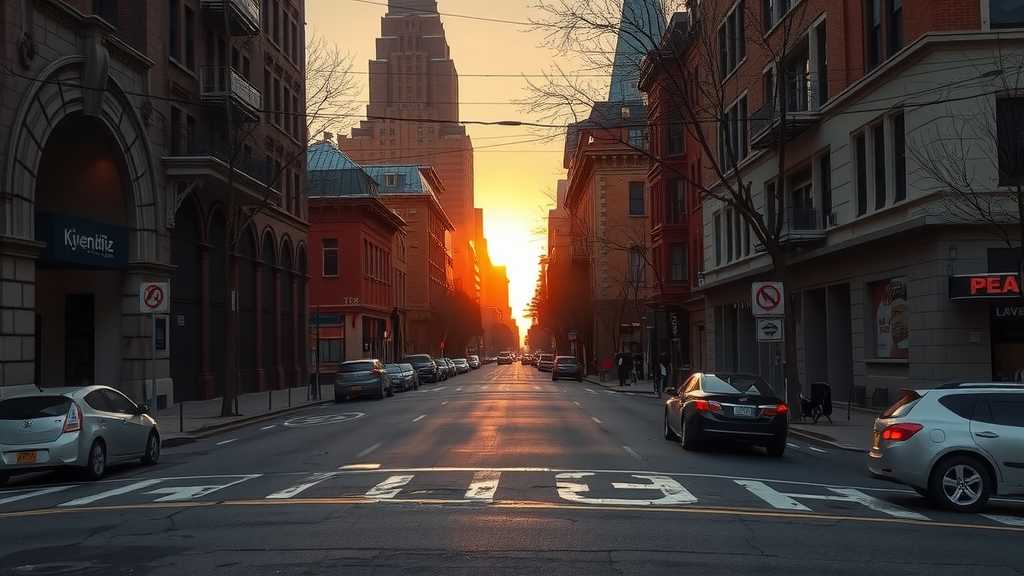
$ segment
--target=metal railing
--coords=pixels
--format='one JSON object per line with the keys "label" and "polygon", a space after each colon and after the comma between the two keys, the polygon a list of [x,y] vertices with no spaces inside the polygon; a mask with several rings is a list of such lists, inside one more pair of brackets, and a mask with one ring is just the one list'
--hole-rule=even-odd
{"label": "metal railing", "polygon": [[206,98],[214,98],[231,97],[250,108],[252,112],[258,113],[262,108],[262,93],[231,66],[206,66],[201,69],[201,95]]}
{"label": "metal railing", "polygon": [[187,126],[172,127],[168,149],[168,157],[213,157],[227,165],[233,165],[234,169],[251,177],[263,184],[276,189],[277,184],[273,166],[265,159],[259,159],[246,155],[240,144],[232,147],[226,135],[211,128],[204,124],[199,124],[191,127]]}
{"label": "metal railing", "polygon": [[237,15],[247,21],[244,24],[244,29],[251,31],[259,31],[261,27],[261,0],[202,0],[203,6],[216,11],[224,10],[230,6]]}
{"label": "metal railing", "polygon": [[822,229],[822,223],[817,210],[809,208],[797,208],[789,207],[786,212],[786,228],[795,231],[816,231]]}

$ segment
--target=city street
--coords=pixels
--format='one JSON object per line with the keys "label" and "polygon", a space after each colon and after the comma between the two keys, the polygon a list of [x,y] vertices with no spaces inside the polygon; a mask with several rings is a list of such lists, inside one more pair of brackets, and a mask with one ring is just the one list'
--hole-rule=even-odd
{"label": "city street", "polygon": [[936,510],[914,492],[869,478],[863,456],[793,438],[784,459],[773,459],[760,450],[724,447],[694,454],[663,438],[661,405],[656,399],[574,382],[552,382],[550,376],[517,364],[483,369],[382,401],[371,400],[316,406],[166,451],[158,467],[121,467],[100,483],[88,483],[66,474],[18,480],[0,491],[0,573],[7,574],[480,574],[645,574],[679,572],[709,574],[768,573],[809,574],[1024,573],[1024,557],[1016,547],[1024,540],[1024,500],[994,500],[983,515],[957,515]]}

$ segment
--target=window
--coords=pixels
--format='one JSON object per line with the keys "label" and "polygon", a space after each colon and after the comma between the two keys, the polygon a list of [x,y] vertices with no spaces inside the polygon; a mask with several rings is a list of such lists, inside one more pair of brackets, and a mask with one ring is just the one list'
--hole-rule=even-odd
{"label": "window", "polygon": [[666,224],[679,224],[685,222],[686,205],[685,194],[685,181],[680,178],[668,180],[666,193],[665,220]]}
{"label": "window", "polygon": [[176,60],[180,59],[181,55],[181,51],[180,44],[181,40],[180,27],[180,17],[179,0],[168,0],[168,21],[169,57]]}
{"label": "window", "polygon": [[894,202],[899,202],[907,199],[906,152],[905,120],[902,111],[892,117],[893,146],[892,155],[893,159],[894,185]]}
{"label": "window", "polygon": [[1024,27],[1024,4],[1017,0],[989,0],[989,7],[990,25],[992,29]]}
{"label": "window", "polygon": [[828,70],[827,29],[827,21],[824,21],[815,29],[816,33],[817,77],[816,81],[817,97],[816,102],[819,107],[828,101],[829,97]]}
{"label": "window", "polygon": [[809,167],[797,172],[788,178],[789,197],[788,223],[790,228],[797,230],[815,229],[817,225],[817,220],[814,210],[814,204],[811,169]]}
{"label": "window", "polygon": [[665,154],[670,156],[682,154],[685,150],[684,127],[682,119],[676,113],[669,121],[665,129],[666,138],[665,141]]}
{"label": "window", "polygon": [[886,187],[886,162],[884,130],[884,125],[880,123],[872,127],[871,132],[872,136],[872,140],[874,167],[874,177],[875,211],[885,207],[887,194]]}
{"label": "window", "polygon": [[631,119],[631,108],[628,106],[622,106],[620,109],[620,115],[621,119],[626,120]]}
{"label": "window", "polygon": [[743,256],[749,256],[751,251],[751,226],[747,223],[743,228]]}
{"label": "window", "polygon": [[721,212],[716,212],[713,216],[714,253],[715,255],[715,265],[719,267],[722,263],[722,260]]}
{"label": "window", "polygon": [[998,98],[996,113],[999,177],[999,186],[1024,184],[1024,97]]}
{"label": "window", "polygon": [[267,95],[267,103],[265,113],[265,122],[270,123],[273,117],[272,78],[271,73],[269,69],[264,69],[264,84],[263,88]]}
{"label": "window", "polygon": [[118,9],[116,0],[94,0],[93,4],[94,12],[108,22],[116,26],[118,25]]}
{"label": "window", "polygon": [[733,168],[749,154],[748,112],[747,97],[743,96],[727,111],[720,125],[719,144],[720,161],[723,166]]}
{"label": "window", "polygon": [[111,412],[123,414],[137,414],[137,405],[121,393],[113,390],[99,390],[106,396],[108,405],[111,407]]}
{"label": "window", "polygon": [[854,141],[856,169],[857,203],[857,216],[866,215],[868,202],[867,163],[867,158],[866,137],[862,132],[854,137]]}
{"label": "window", "polygon": [[778,201],[777,186],[775,179],[764,183],[764,192],[766,209],[767,213],[766,218],[769,229],[773,231],[777,228],[778,212],[779,205]]}
{"label": "window", "polygon": [[319,342],[319,354],[321,362],[330,363],[337,363],[343,360],[342,352],[344,345],[344,340],[339,338],[333,338],[329,339],[321,339]]}
{"label": "window", "polygon": [[731,262],[735,259],[734,250],[734,222],[732,209],[727,209],[725,213],[726,227],[725,233],[726,235],[726,261]]}
{"label": "window", "polygon": [[881,22],[881,0],[865,0],[864,7],[865,52],[865,72],[873,69],[879,65],[881,61],[882,49],[881,43],[882,39]]}
{"label": "window", "polygon": [[274,96],[273,101],[274,116],[275,122],[278,126],[282,126],[282,89],[280,79],[275,77],[273,83]]}
{"label": "window", "polygon": [[719,29],[718,34],[720,73],[722,80],[734,71],[746,56],[745,33],[745,0],[740,0],[734,8],[726,17],[725,21]]}
{"label": "window", "polygon": [[388,173],[384,175],[384,183],[385,187],[390,188],[397,187],[399,184],[399,175],[395,173]]}
{"label": "window", "polygon": [[171,154],[178,155],[184,152],[184,130],[182,118],[183,114],[181,110],[175,106],[171,106],[170,115],[171,145]]}
{"label": "window", "polygon": [[646,214],[645,207],[645,182],[629,182],[629,216],[643,216]]}
{"label": "window", "polygon": [[978,420],[1002,426],[1024,428],[1024,396],[1017,394],[984,394],[978,406]]}
{"label": "window", "polygon": [[743,251],[742,235],[743,227],[742,216],[738,210],[733,212],[734,222],[735,246],[735,259],[741,258]]}
{"label": "window", "polygon": [[670,281],[677,283],[685,282],[687,278],[687,248],[686,244],[673,244],[670,249]]}
{"label": "window", "polygon": [[272,32],[273,36],[273,41],[280,46],[281,38],[282,14],[280,4],[277,0],[274,0],[272,13],[273,19],[273,28]]}
{"label": "window", "polygon": [[641,248],[637,247],[632,247],[629,252],[629,265],[628,280],[637,283],[645,281],[645,265]]}
{"label": "window", "polygon": [[640,128],[630,128],[628,137],[629,145],[633,148],[641,150],[647,150],[647,130]]}
{"label": "window", "polygon": [[831,168],[830,153],[826,152],[818,159],[819,177],[819,184],[821,192],[822,206],[822,230],[831,225],[832,203],[831,174]]}
{"label": "window", "polygon": [[903,47],[903,13],[902,6],[903,0],[888,0],[888,47],[887,54],[890,58]]}
{"label": "window", "polygon": [[793,53],[788,57],[784,64],[784,73],[783,77],[784,81],[786,112],[803,112],[809,110],[812,100],[812,83],[810,63],[810,47],[806,41],[793,49]]}
{"label": "window", "polygon": [[185,66],[191,70],[195,70],[195,15],[193,10],[186,6],[184,9],[185,57]]}
{"label": "window", "polygon": [[86,403],[95,410],[106,412],[114,412],[114,407],[110,404],[109,399],[102,389],[100,389],[87,394],[84,399]]}
{"label": "window", "polygon": [[765,104],[766,109],[770,110],[774,115],[775,109],[775,105],[774,104],[777,94],[774,69],[769,68],[769,69],[765,71],[762,77],[762,81],[763,101]]}
{"label": "window", "polygon": [[774,25],[775,19],[775,0],[763,0],[762,5],[762,11],[763,29],[766,33]]}

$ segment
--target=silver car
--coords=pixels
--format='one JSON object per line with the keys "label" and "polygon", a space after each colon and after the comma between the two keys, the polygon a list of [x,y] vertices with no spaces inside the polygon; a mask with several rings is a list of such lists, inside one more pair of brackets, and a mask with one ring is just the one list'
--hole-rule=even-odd
{"label": "silver car", "polygon": [[931,390],[905,391],[897,401],[876,420],[872,447],[867,460],[872,475],[906,484],[946,509],[968,512],[980,510],[992,495],[1024,494],[1024,385],[986,383],[955,383]]}
{"label": "silver car", "polygon": [[335,402],[338,403],[347,398],[358,397],[369,395],[379,400],[393,395],[392,382],[382,363],[375,359],[366,359],[340,363],[336,376],[335,385]]}
{"label": "silver car", "polygon": [[104,386],[43,389],[34,394],[0,400],[0,482],[5,482],[12,475],[37,471],[70,468],[79,469],[87,478],[95,480],[104,476],[109,465],[135,460],[152,465],[159,461],[161,449],[160,433],[156,421],[150,417],[148,407],[138,405],[117,390]]}

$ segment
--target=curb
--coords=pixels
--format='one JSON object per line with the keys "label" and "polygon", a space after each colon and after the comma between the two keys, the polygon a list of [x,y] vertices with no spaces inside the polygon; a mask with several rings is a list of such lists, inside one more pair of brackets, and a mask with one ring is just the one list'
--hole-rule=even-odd
{"label": "curb", "polygon": [[190,433],[171,433],[169,438],[160,443],[162,447],[169,448],[189,444],[215,435],[272,419],[284,414],[311,407],[333,403],[333,399],[297,406],[234,421],[226,424],[209,426]]}
{"label": "curb", "polygon": [[584,378],[584,382],[603,387],[603,388],[616,391],[623,394],[639,396],[645,396],[653,398],[657,397],[653,391],[627,391],[627,387],[621,388],[615,384],[603,383],[588,377]]}
{"label": "curb", "polygon": [[821,443],[840,450],[864,454],[868,453],[869,450],[843,444],[823,435],[796,429],[790,426],[789,431],[790,434],[807,440]]}

